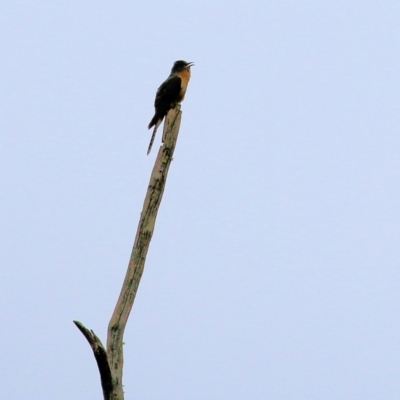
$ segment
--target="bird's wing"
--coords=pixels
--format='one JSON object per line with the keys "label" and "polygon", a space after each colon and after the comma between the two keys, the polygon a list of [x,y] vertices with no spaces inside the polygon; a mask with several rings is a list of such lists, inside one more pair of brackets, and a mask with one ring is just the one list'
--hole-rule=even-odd
{"label": "bird's wing", "polygon": [[160,108],[168,110],[176,102],[179,97],[180,92],[181,88],[181,78],[178,76],[172,76],[167,79],[158,89],[156,95],[155,102],[154,104],[156,109],[160,109]]}

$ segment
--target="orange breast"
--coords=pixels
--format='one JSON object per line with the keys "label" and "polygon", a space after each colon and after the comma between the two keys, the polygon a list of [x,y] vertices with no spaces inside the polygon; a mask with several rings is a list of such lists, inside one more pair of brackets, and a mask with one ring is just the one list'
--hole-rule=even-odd
{"label": "orange breast", "polygon": [[180,97],[181,97],[180,101],[183,101],[191,75],[190,70],[185,70],[181,72],[177,75],[181,78],[181,88]]}

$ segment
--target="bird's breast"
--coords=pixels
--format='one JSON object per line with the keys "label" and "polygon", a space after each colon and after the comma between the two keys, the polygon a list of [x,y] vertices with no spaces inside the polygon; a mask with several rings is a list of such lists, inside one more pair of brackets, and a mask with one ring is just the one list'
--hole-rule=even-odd
{"label": "bird's breast", "polygon": [[181,84],[180,97],[181,97],[180,101],[182,101],[184,99],[187,88],[190,79],[191,73],[190,75],[190,70],[186,70],[181,72],[177,75],[181,78]]}

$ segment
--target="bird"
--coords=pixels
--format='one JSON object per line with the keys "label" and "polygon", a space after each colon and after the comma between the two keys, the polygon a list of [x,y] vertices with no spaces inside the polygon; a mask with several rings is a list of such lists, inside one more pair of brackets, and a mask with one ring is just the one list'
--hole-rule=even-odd
{"label": "bird", "polygon": [[149,145],[147,153],[148,155],[150,153],[155,137],[158,128],[167,114],[169,110],[173,109],[177,104],[182,102],[184,99],[189,81],[191,76],[191,67],[195,64],[192,62],[187,62],[183,60],[177,60],[173,65],[170,74],[157,90],[154,105],[155,109],[155,113],[148,126],[148,129],[154,128]]}

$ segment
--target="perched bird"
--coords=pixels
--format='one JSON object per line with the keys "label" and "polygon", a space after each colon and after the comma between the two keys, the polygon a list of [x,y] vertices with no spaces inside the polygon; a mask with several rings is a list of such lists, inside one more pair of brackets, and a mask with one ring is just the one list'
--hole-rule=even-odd
{"label": "perched bird", "polygon": [[154,127],[147,154],[149,154],[153,144],[157,130],[159,126],[170,109],[172,109],[179,103],[183,101],[191,75],[190,67],[194,65],[192,62],[188,62],[181,60],[179,60],[174,63],[169,76],[160,86],[157,91],[154,105],[155,107],[155,114],[149,124],[148,129]]}

